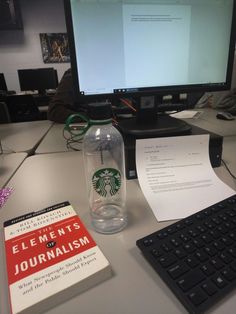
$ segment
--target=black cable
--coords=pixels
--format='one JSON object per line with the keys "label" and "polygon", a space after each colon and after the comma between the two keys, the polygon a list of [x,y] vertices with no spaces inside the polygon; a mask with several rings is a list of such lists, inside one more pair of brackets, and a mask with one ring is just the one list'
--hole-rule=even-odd
{"label": "black cable", "polygon": [[233,178],[234,179],[236,179],[236,177],[231,171],[224,160],[222,158],[221,161],[225,167],[226,169]]}
{"label": "black cable", "polygon": [[71,134],[69,130],[67,130],[63,129],[63,136],[66,140],[66,146],[68,150],[81,151],[81,149],[82,139],[80,135],[79,136],[77,135]]}

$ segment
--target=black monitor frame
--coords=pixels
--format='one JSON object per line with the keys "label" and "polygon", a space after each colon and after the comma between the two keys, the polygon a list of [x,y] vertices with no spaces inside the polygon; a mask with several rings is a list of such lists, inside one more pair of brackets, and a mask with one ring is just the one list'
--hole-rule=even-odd
{"label": "black monitor frame", "polygon": [[[157,112],[161,112],[191,108],[193,104],[183,103],[181,101],[177,103],[176,99],[179,99],[179,95],[184,93],[189,94],[217,91],[229,90],[231,86],[235,48],[236,28],[236,0],[233,0],[233,10],[231,31],[226,78],[225,82],[219,83],[196,84],[182,85],[164,86],[145,88],[139,88],[131,91],[117,90],[110,94],[83,95],[80,91],[79,77],[78,72],[73,28],[71,6],[70,1],[64,0],[65,15],[69,41],[71,60],[72,75],[74,86],[75,97],[78,103],[84,103],[107,100],[114,102],[121,98],[131,98],[135,100],[136,105],[138,112],[138,116],[141,117],[145,115],[141,108],[140,104],[146,101],[151,104],[151,108],[147,114],[147,119],[152,119],[153,113]],[[175,104],[171,107],[169,101],[166,105],[163,102],[163,96],[170,95],[173,97]],[[137,136],[139,127],[136,123],[140,124],[141,118],[139,122],[135,121],[131,128],[138,128],[135,132]],[[145,126],[140,131],[140,135],[145,133]],[[156,121],[152,121],[152,124],[155,125]],[[154,128],[150,130],[153,132]],[[129,125],[128,121],[126,125]],[[148,125],[144,122],[146,126]]]}
{"label": "black monitor frame", "polygon": [[8,90],[5,79],[4,73],[0,73],[0,91],[2,91],[7,92]]}
{"label": "black monitor frame", "polygon": [[234,0],[234,4],[230,42],[228,62],[226,80],[226,82],[221,84],[198,84],[186,85],[166,86],[146,88],[140,88],[137,90],[130,92],[120,92],[118,91],[114,94],[85,95],[80,94],[77,65],[76,55],[75,48],[74,35],[72,21],[72,15],[71,10],[70,1],[64,0],[64,4],[66,21],[68,32],[69,41],[71,58],[71,63],[73,79],[74,83],[75,93],[78,99],[92,101],[117,98],[124,97],[144,96],[153,95],[153,93],[157,94],[162,96],[172,94],[177,95],[181,93],[187,93],[215,91],[220,91],[230,89],[232,77],[233,66],[235,46],[236,30],[236,1]]}
{"label": "black monitor frame", "polygon": [[18,71],[18,75],[20,87],[21,91],[32,91],[37,90],[39,94],[43,95],[46,94],[46,90],[51,89],[56,89],[58,85],[58,81],[57,70],[52,67],[51,67],[46,68],[24,69],[20,69],[16,71]]}

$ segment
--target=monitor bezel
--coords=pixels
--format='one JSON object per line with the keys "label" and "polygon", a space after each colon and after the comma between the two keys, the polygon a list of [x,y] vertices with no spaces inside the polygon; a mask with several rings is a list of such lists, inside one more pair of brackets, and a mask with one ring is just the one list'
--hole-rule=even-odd
{"label": "monitor bezel", "polygon": [[[43,68],[37,68],[17,69],[20,88],[21,91],[41,90],[45,91],[46,90],[52,89],[56,89],[58,85],[58,78],[57,71],[55,68],[51,67],[45,67]],[[25,72],[28,72],[33,74],[35,75],[38,73],[43,72],[47,73],[51,75],[50,80],[51,78],[54,84],[49,85],[46,84],[45,81],[41,81],[41,85],[34,85],[36,83],[35,82],[32,78],[32,83],[31,87],[33,86],[33,84],[35,88],[32,88],[30,89],[24,86],[28,84],[26,84],[21,81],[23,81],[23,77],[20,75]]]}
{"label": "monitor bezel", "polygon": [[189,94],[201,92],[209,92],[229,90],[231,88],[231,84],[232,80],[236,37],[236,0],[233,0],[233,9],[231,29],[230,39],[228,60],[226,77],[226,81],[221,83],[212,83],[180,85],[163,86],[146,88],[139,88],[138,90],[132,91],[112,93],[98,94],[84,95],[80,93],[79,75],[78,74],[76,53],[75,46],[73,26],[72,18],[71,5],[71,1],[64,0],[65,17],[67,29],[69,44],[71,63],[71,67],[72,77],[74,88],[74,92],[76,101],[84,103],[94,101],[108,100],[112,101],[121,98],[128,98],[130,97],[135,98],[144,96],[155,95],[161,98],[166,95],[173,95],[180,94],[184,93]]}
{"label": "monitor bezel", "polygon": [[[7,92],[8,90],[5,78],[4,73],[0,73],[0,91],[2,91]],[[2,87],[4,88],[1,88]]]}

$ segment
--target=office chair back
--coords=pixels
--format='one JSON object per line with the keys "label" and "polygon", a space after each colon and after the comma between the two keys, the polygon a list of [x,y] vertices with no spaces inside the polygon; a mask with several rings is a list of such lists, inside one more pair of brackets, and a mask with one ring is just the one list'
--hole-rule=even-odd
{"label": "office chair back", "polygon": [[36,104],[35,105],[34,97],[31,95],[12,95],[6,97],[6,102],[10,116],[11,122],[22,122],[40,120],[40,112]]}
{"label": "office chair back", "polygon": [[0,102],[0,122],[1,124],[5,123],[9,123],[11,122],[10,115],[8,111],[8,110],[7,106],[5,102]]}

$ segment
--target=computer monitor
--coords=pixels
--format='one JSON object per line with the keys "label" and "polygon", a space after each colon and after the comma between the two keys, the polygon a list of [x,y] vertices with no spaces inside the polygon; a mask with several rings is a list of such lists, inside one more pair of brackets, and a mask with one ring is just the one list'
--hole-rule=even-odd
{"label": "computer monitor", "polygon": [[57,70],[51,67],[50,68],[46,68],[26,69],[22,69],[18,70],[18,75],[20,86],[21,91],[32,91],[37,90],[39,94],[40,94],[44,95],[48,89],[56,89],[58,85],[58,81]]}
{"label": "computer monitor", "polygon": [[8,92],[6,91],[8,91],[4,75],[4,73],[0,73],[0,91]]}
{"label": "computer monitor", "polygon": [[[137,119],[121,125],[135,131],[137,135],[150,134],[157,130],[156,134],[165,134],[178,133],[178,129],[185,132],[185,126],[176,124],[177,120],[169,119],[163,120],[163,115],[158,118],[156,112],[163,111],[163,96],[172,94],[174,101],[167,104],[166,110],[176,109],[176,100],[181,93],[189,93],[226,90],[230,88],[232,73],[235,42],[235,0],[102,0],[64,0],[67,29],[69,37],[72,72],[74,81],[75,93],[79,102],[112,100],[123,97],[131,97],[135,99],[138,112]],[[185,104],[184,109],[189,106]]]}

